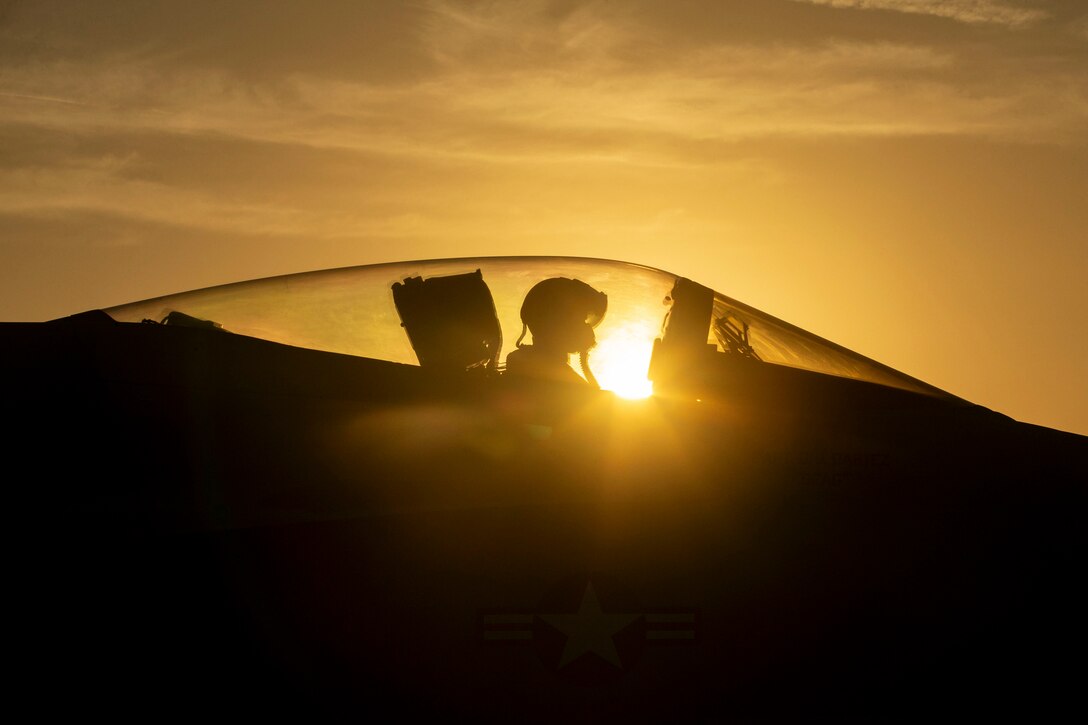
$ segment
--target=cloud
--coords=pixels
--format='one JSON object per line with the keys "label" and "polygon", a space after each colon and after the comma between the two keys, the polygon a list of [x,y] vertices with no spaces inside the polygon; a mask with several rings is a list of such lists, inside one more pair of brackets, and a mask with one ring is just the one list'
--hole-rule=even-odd
{"label": "cloud", "polygon": [[428,73],[431,63],[414,39],[428,11],[417,2],[359,2],[355,0],[326,0],[311,7],[289,0],[235,0],[231,2],[148,2],[144,0],[115,0],[99,4],[68,0],[12,0],[0,18],[0,65],[36,61],[66,60],[76,63],[110,60],[117,63],[157,62],[169,66],[224,70],[254,83],[296,72],[378,83],[396,83]]}
{"label": "cloud", "polygon": [[[701,143],[773,136],[971,134],[997,138],[1066,141],[1083,131],[1084,71],[1049,56],[976,43],[961,46],[933,44],[921,37],[909,42],[813,37],[804,42],[684,42],[682,37],[656,31],[635,4],[595,2],[431,2],[404,13],[381,12],[370,17],[345,8],[300,22],[311,31],[329,32],[327,46],[348,48],[332,21],[347,23],[346,36],[365,26],[366,38],[399,32],[397,42],[385,40],[386,55],[410,58],[414,71],[377,78],[338,70],[340,66],[370,65],[375,50],[360,42],[359,57],[330,55],[324,64],[284,68],[278,60],[262,73],[250,72],[255,59],[240,30],[239,11],[209,23],[208,10],[185,12],[176,20],[183,28],[212,27],[208,50],[192,55],[168,27],[132,6],[127,22],[150,33],[137,48],[60,51],[90,40],[74,38],[87,23],[69,19],[53,54],[40,52],[0,65],[0,123],[62,128],[88,134],[149,130],[181,134],[214,134],[273,143],[498,163],[593,161],[654,164],[688,163],[677,150]],[[826,3],[938,13],[963,19],[1035,17],[989,0],[932,2],[921,0],[820,0]],[[276,5],[250,31],[262,43],[291,25],[287,6]],[[20,24],[8,34],[25,40],[31,30]],[[33,20],[37,5],[17,6]],[[234,44],[244,58],[223,55]]]}
{"label": "cloud", "polygon": [[699,49],[647,73],[627,70],[610,59],[581,58],[576,62],[516,68],[471,63],[447,54],[443,71],[426,79],[388,86],[296,74],[257,83],[220,71],[197,68],[165,68],[155,64],[59,61],[0,69],[0,123],[70,129],[84,134],[149,130],[183,134],[216,134],[275,143],[495,162],[605,160],[652,164],[684,162],[667,154],[670,140],[730,140],[769,136],[972,134],[1005,138],[1064,139],[1082,127],[1085,91],[1078,74],[1050,68],[1036,74],[1030,63],[1006,63],[1000,86],[994,85],[983,60],[921,45],[828,42],[816,47],[719,46]]}
{"label": "cloud", "polygon": [[868,9],[937,16],[965,23],[989,23],[1015,27],[1025,26],[1050,16],[1045,10],[1021,7],[997,0],[792,0],[798,2],[829,6],[835,8],[867,10]]}
{"label": "cloud", "polygon": [[1070,25],[1070,32],[1077,36],[1083,40],[1088,40],[1088,13],[1074,21]]}
{"label": "cloud", "polygon": [[332,238],[368,234],[393,237],[417,232],[431,197],[449,199],[448,183],[505,198],[503,188],[528,189],[525,184],[495,181],[502,175],[557,180],[570,168],[585,178],[650,178],[687,172],[773,185],[780,169],[740,145],[764,141],[939,136],[1082,144],[1088,119],[1088,92],[1081,66],[1044,54],[988,46],[816,38],[803,42],[702,42],[690,45],[654,30],[625,3],[430,3],[404,39],[417,72],[382,78],[314,70],[255,74],[230,63],[191,58],[162,45],[156,52],[37,53],[0,66],[0,138],[9,150],[0,173],[0,210],[13,214],[52,214],[77,209],[219,230]]}
{"label": "cloud", "polygon": [[215,198],[199,192],[126,177],[124,170],[127,159],[106,157],[93,163],[46,169],[0,170],[0,215],[50,216],[74,211],[122,216],[185,226],[196,224],[202,228],[224,231],[244,231],[250,234],[266,234],[305,228],[306,219],[298,219],[301,212],[270,204],[259,205]]}

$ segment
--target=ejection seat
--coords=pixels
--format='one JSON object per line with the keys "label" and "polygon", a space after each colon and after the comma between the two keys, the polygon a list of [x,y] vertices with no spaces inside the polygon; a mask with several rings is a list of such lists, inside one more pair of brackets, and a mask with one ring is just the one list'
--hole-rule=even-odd
{"label": "ejection seat", "polygon": [[406,278],[402,283],[393,283],[392,290],[395,306],[421,367],[437,371],[486,373],[496,371],[502,347],[502,335],[493,297],[478,268],[472,273],[424,278],[418,276]]}

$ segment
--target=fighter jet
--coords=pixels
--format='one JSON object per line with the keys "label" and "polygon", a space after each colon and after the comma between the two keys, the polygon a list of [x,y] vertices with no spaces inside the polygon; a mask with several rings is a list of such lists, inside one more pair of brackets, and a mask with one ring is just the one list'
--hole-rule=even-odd
{"label": "fighter jet", "polygon": [[68,715],[99,711],[133,717],[241,715],[447,717],[478,721],[754,721],[826,718],[905,720],[1083,712],[1086,438],[1015,421],[834,344],[688,279],[656,269],[606,260],[551,257],[412,261],[288,275],[182,293],[46,322],[2,324],[11,524],[8,646],[12,705]]}

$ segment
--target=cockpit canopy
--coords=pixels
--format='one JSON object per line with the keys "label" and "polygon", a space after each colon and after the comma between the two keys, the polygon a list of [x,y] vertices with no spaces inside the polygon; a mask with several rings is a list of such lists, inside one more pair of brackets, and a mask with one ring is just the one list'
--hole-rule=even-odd
{"label": "cockpit canopy", "polygon": [[[660,338],[679,277],[653,268],[607,260],[561,257],[503,257],[402,262],[310,272],[236,283],[161,297],[106,309],[117,322],[177,319],[210,321],[228,331],[294,346],[409,364],[429,363],[453,348],[446,341],[453,329],[464,341],[454,354],[468,368],[502,369],[507,355],[515,349],[523,324],[520,310],[528,292],[543,279],[562,277],[578,280],[607,295],[607,311],[595,329],[596,345],[592,350],[592,369],[602,388],[629,397],[643,397],[653,390],[647,376],[655,340]],[[948,394],[714,291],[711,313],[706,320],[705,340],[709,349],[766,364],[783,365],[943,397]],[[436,296],[419,294],[429,284],[433,290],[455,290],[452,304],[435,304]],[[457,324],[436,327],[425,323],[439,317]],[[699,318],[695,336],[704,323]]]}

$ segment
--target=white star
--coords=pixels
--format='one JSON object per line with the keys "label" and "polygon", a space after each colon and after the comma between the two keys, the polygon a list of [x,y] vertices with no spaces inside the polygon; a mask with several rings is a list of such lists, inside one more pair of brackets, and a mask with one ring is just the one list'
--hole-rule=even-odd
{"label": "white star", "polygon": [[592,652],[618,668],[622,667],[612,636],[621,631],[641,615],[637,614],[603,613],[590,581],[587,585],[578,613],[564,614],[539,615],[542,620],[568,637],[558,666],[561,668],[587,652]]}

